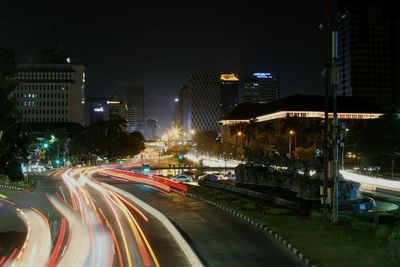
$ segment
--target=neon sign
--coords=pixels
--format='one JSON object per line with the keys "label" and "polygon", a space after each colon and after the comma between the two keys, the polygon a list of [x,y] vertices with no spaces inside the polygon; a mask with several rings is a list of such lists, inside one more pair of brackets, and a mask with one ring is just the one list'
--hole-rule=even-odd
{"label": "neon sign", "polygon": [[271,79],[272,77],[271,73],[256,72],[258,73],[253,73],[253,77],[254,76],[261,79]]}
{"label": "neon sign", "polygon": [[97,112],[104,112],[104,108],[102,107],[97,107],[99,108],[94,108],[94,111]]}

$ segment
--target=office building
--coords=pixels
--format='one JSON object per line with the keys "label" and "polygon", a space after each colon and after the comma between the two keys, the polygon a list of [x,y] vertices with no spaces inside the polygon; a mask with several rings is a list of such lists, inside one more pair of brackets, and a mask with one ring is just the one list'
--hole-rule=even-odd
{"label": "office building", "polygon": [[178,97],[175,99],[175,103],[174,122],[175,126],[182,129],[183,132],[185,132],[189,133],[191,130],[191,96],[190,91],[187,85],[183,85],[180,89],[178,93]]}
{"label": "office building", "polygon": [[246,74],[241,80],[241,102],[260,103],[267,103],[275,101],[279,99],[280,95],[280,88],[279,75],[275,73],[267,72],[255,72],[257,73]]}
{"label": "office building", "polygon": [[338,37],[338,73],[339,77],[338,91],[338,95],[360,97],[380,107],[389,107],[393,105],[399,104],[400,88],[400,19],[396,5],[396,1],[369,1],[371,0],[359,1],[354,0],[352,1],[339,1],[339,13],[337,17]]}
{"label": "office building", "polygon": [[114,117],[120,117],[126,120],[127,114],[127,105],[123,101],[112,98],[102,97],[92,97],[86,98],[85,105],[85,112],[86,124],[89,125],[99,120],[107,121]]}
{"label": "office building", "polygon": [[145,122],[145,101],[144,86],[143,84],[140,84],[136,85],[132,85],[127,87],[126,90],[126,102],[128,106],[128,109],[131,109],[131,114],[132,112],[133,107],[136,111],[136,122],[131,121],[132,125],[134,123],[139,123],[144,124]]}
{"label": "office building", "polygon": [[135,128],[137,124],[137,115],[136,108],[134,107],[128,107],[127,110],[127,117],[126,115],[127,121],[127,127],[129,132],[131,132],[135,131]]}
{"label": "office building", "polygon": [[221,116],[222,118],[228,115],[239,103],[240,85],[238,76],[232,73],[230,74],[222,74],[220,77],[220,108]]}
{"label": "office building", "polygon": [[72,122],[84,125],[85,81],[85,69],[83,65],[73,64],[20,64],[17,69],[18,86],[12,94],[16,100],[17,107],[20,111],[23,122],[36,123],[47,123]]}
{"label": "office building", "polygon": [[[231,128],[238,124],[254,122],[258,124],[269,124],[272,131],[265,136],[264,143],[264,149],[275,150],[284,149],[288,146],[279,146],[282,141],[286,141],[290,138],[288,129],[285,129],[283,121],[290,117],[297,117],[300,126],[301,132],[292,132],[293,136],[299,146],[308,147],[320,147],[323,145],[324,137],[322,129],[315,128],[315,125],[321,125],[321,122],[324,118],[324,96],[308,95],[292,95],[273,102],[264,104],[260,103],[240,103],[227,117],[220,121],[222,125],[221,134],[221,141],[230,143],[234,145],[248,146],[254,136],[250,136],[244,137],[245,133],[239,134],[231,131]],[[377,119],[384,114],[381,109],[360,98],[339,96],[337,99],[337,107],[339,126],[343,123],[348,128],[353,128],[365,127],[365,122]],[[354,131],[350,130],[347,135],[346,142],[351,143]],[[329,119],[333,119],[333,113],[328,114]],[[310,131],[314,126],[314,132]]]}
{"label": "office building", "polygon": [[221,116],[220,105],[220,73],[211,71],[194,71],[188,76],[187,83],[191,98],[191,128],[197,132],[208,131],[214,131],[219,132],[219,127],[218,122]]}

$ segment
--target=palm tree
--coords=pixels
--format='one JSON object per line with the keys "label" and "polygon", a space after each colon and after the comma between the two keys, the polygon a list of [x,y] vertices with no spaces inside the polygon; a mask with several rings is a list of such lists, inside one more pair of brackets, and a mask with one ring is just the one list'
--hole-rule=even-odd
{"label": "palm tree", "polygon": [[266,151],[269,144],[269,137],[275,133],[276,131],[276,130],[273,124],[269,123],[259,123],[257,126],[256,130],[256,134],[258,138],[263,139],[263,150]]}
{"label": "palm tree", "polygon": [[282,118],[280,122],[281,126],[281,131],[286,135],[287,133],[288,135],[290,131],[294,131],[295,139],[296,141],[296,136],[299,135],[300,137],[300,146],[302,145],[301,136],[302,136],[303,126],[298,116],[291,116],[287,115],[283,120]]}
{"label": "palm tree", "polygon": [[316,148],[317,148],[317,138],[318,136],[321,137],[323,129],[320,120],[316,119],[311,121],[310,121],[307,126],[307,127],[304,128],[307,135],[308,136],[312,136],[313,140],[313,147]]}

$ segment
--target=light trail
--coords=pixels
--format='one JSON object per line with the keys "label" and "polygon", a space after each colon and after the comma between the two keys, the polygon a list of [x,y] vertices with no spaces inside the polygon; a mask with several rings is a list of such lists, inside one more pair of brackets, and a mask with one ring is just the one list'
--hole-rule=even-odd
{"label": "light trail", "polygon": [[135,203],[144,210],[145,210],[153,216],[162,223],[162,224],[169,232],[175,240],[179,246],[189,262],[193,266],[204,266],[200,260],[190,246],[175,227],[169,220],[167,217],[160,212],[144,202],[131,194],[123,190],[113,186],[107,184],[101,183],[108,189],[118,193],[123,196],[129,199]]}
{"label": "light trail", "polygon": [[381,187],[398,191],[399,189],[400,191],[400,182],[396,181],[388,180],[380,178],[375,178],[363,175],[353,173],[348,171],[342,170],[340,170],[341,175],[342,174],[345,179],[350,180],[364,184],[371,185],[377,187]]}
{"label": "light trail", "polygon": [[55,196],[47,196],[50,202],[67,220],[69,225],[70,237],[69,243],[63,255],[60,259],[57,265],[61,267],[80,266],[84,266],[90,250],[90,243],[89,232],[87,227],[82,221],[78,213],[74,212],[64,203]]}
{"label": "light trail", "polygon": [[[23,210],[16,208],[19,215],[25,223],[27,228],[27,235],[23,245],[22,245],[17,256],[14,260],[10,261],[10,266],[14,267],[37,266],[45,266],[49,258],[51,250],[51,236],[50,231],[49,224],[46,218],[42,216],[43,214],[37,210]],[[8,266],[7,264],[4,265]]]}
{"label": "light trail", "polygon": [[60,229],[59,231],[57,240],[49,259],[47,266],[50,267],[55,266],[57,262],[60,255],[61,246],[62,246],[65,236],[66,233],[67,223],[65,218],[62,218],[61,223]]}

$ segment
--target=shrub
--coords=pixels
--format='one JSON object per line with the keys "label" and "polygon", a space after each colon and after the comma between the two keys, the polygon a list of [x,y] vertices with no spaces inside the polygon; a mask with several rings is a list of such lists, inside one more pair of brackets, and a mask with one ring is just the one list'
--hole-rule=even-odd
{"label": "shrub", "polygon": [[226,200],[230,198],[230,197],[224,194],[220,194],[216,196],[216,199],[219,200]]}
{"label": "shrub", "polygon": [[309,216],[311,220],[315,220],[318,221],[322,220],[322,214],[320,212],[316,211],[312,211]]}
{"label": "shrub", "polygon": [[385,225],[378,225],[375,234],[375,236],[377,240],[382,242],[383,241],[387,241],[388,239],[391,228],[389,226]]}
{"label": "shrub", "polygon": [[263,213],[274,215],[288,215],[293,214],[293,211],[289,209],[275,208],[267,208],[263,210]]}
{"label": "shrub", "polygon": [[349,215],[339,215],[339,222],[342,224],[349,224],[349,225],[353,223],[355,219],[353,219],[355,218]]}
{"label": "shrub", "polygon": [[388,240],[400,240],[400,225],[396,225],[392,230],[388,236]]}
{"label": "shrub", "polygon": [[352,223],[352,228],[355,229],[359,230],[372,232],[376,232],[378,225],[374,224],[375,223],[371,223],[360,221],[354,220]]}
{"label": "shrub", "polygon": [[249,202],[247,203],[243,203],[241,207],[242,209],[247,210],[254,210],[256,209],[256,205],[255,202]]}

